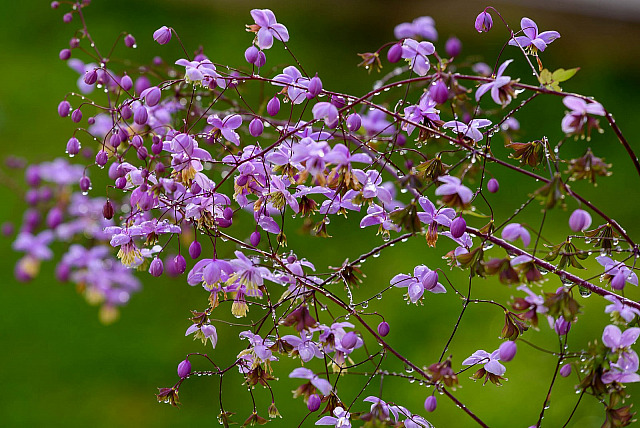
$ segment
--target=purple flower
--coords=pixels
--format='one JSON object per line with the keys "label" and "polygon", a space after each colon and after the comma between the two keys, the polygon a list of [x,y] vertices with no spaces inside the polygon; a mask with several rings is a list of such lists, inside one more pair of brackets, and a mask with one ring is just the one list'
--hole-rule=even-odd
{"label": "purple flower", "polygon": [[268,9],[253,9],[250,13],[255,22],[255,26],[249,26],[250,30],[257,32],[257,44],[260,49],[268,49],[272,47],[274,38],[283,42],[287,42],[289,39],[289,34],[287,29],[284,25],[277,23],[274,13]]}
{"label": "purple flower", "polygon": [[190,61],[186,59],[180,59],[175,62],[176,65],[185,66],[185,80],[190,83],[200,85],[204,87],[212,87],[216,85],[226,89],[227,85],[227,80],[217,73],[215,65],[210,60],[206,58],[200,61]]}
{"label": "purple flower", "polygon": [[335,416],[324,416],[314,424],[317,425],[331,425],[337,428],[351,428],[350,413],[346,411],[343,407],[338,406],[332,411]]}
{"label": "purple flower", "polygon": [[391,279],[390,284],[399,287],[408,287],[407,294],[411,302],[414,303],[421,299],[425,291],[429,291],[433,293],[446,293],[446,289],[442,284],[438,282],[438,273],[429,269],[429,268],[424,265],[419,265],[414,268],[413,276],[402,274],[398,274]]}
{"label": "purple flower", "polygon": [[583,134],[586,125],[588,134],[594,128],[599,129],[598,121],[589,115],[604,116],[606,112],[600,103],[593,101],[587,102],[583,99],[572,96],[565,96],[563,100],[564,105],[572,110],[563,117],[561,124],[562,131],[569,135],[578,135]]}
{"label": "purple flower", "polygon": [[24,252],[36,259],[41,260],[48,260],[52,258],[53,254],[52,250],[47,247],[54,239],[54,231],[46,230],[41,232],[37,235],[33,235],[24,231],[18,235],[13,243],[12,248],[16,251]]}
{"label": "purple flower", "polygon": [[599,256],[595,259],[605,268],[605,274],[610,281],[612,288],[616,290],[622,290],[627,282],[638,287],[638,279],[636,274],[629,268],[621,262],[617,262],[606,256]]}
{"label": "purple flower", "polygon": [[213,348],[215,349],[218,339],[217,330],[213,325],[209,324],[200,325],[196,324],[192,324],[185,332],[185,336],[196,333],[194,339],[201,339],[204,345],[206,345],[207,341],[210,340]]}
{"label": "purple flower", "polygon": [[525,247],[529,245],[531,240],[530,235],[527,229],[518,223],[512,223],[506,226],[505,226],[501,234],[502,238],[510,242],[514,242],[518,239],[521,239]]}
{"label": "purple flower", "polygon": [[438,34],[435,28],[435,21],[429,16],[415,18],[412,23],[401,23],[394,28],[394,35],[398,40],[406,38],[421,37],[429,40],[436,41],[438,37]]}
{"label": "purple flower", "polygon": [[477,17],[475,21],[475,29],[479,32],[488,32],[492,28],[493,22],[491,15],[487,12],[483,10]]}
{"label": "purple flower", "polygon": [[613,303],[605,308],[605,313],[617,312],[619,316],[623,319],[628,323],[634,319],[636,315],[640,316],[640,310],[635,308],[624,305],[621,300],[612,295],[608,295],[603,298]]}
{"label": "purple flower", "polygon": [[319,347],[313,340],[313,333],[308,333],[304,331],[300,331],[300,337],[291,335],[282,336],[282,339],[287,343],[293,347],[300,357],[303,362],[307,362],[314,358],[323,358],[323,354]]}
{"label": "purple flower", "polygon": [[191,372],[191,364],[187,358],[179,363],[177,370],[178,375],[180,378],[184,378],[188,376]]}
{"label": "purple flower", "polygon": [[417,215],[421,222],[427,225],[426,239],[429,246],[435,246],[438,236],[438,225],[449,227],[453,218],[455,217],[455,211],[451,208],[441,208],[436,210],[435,206],[428,198],[423,196],[418,201],[424,212],[418,212]]}
{"label": "purple flower", "polygon": [[438,177],[438,180],[444,184],[441,185],[436,189],[435,194],[441,196],[458,197],[464,205],[468,204],[473,199],[473,193],[470,189],[465,186],[461,184],[461,180],[457,177],[446,175],[448,176],[444,176]]}
{"label": "purple flower", "polygon": [[454,129],[457,134],[472,139],[475,143],[483,139],[483,135],[478,129],[491,125],[491,121],[487,119],[473,119],[468,125],[462,122],[456,121],[455,120],[446,122],[442,127]]}
{"label": "purple flower", "polygon": [[529,18],[523,17],[521,20],[521,26],[524,36],[518,36],[509,41],[509,45],[516,46],[520,45],[522,47],[530,47],[532,52],[536,52],[537,50],[544,51],[548,45],[556,39],[560,37],[560,34],[556,31],[548,31],[538,34],[538,28],[535,22]]}
{"label": "purple flower", "polygon": [[495,76],[494,81],[480,85],[475,96],[476,101],[479,101],[484,94],[490,90],[492,99],[498,104],[504,106],[510,103],[514,94],[514,90],[510,87],[511,77],[507,76],[502,76],[507,67],[513,60],[509,59],[500,66]]}
{"label": "purple flower", "polygon": [[435,53],[435,48],[433,44],[429,42],[418,42],[413,39],[408,38],[404,40],[402,48],[402,58],[408,59],[410,68],[420,76],[424,76],[428,73],[430,66],[429,60],[426,56]]}
{"label": "purple flower", "polygon": [[592,221],[590,214],[586,211],[581,209],[576,209],[571,215],[569,221],[569,225],[571,229],[575,232],[579,232],[585,230],[591,225]]}
{"label": "purple flower", "polygon": [[640,335],[640,328],[636,327],[627,329],[623,332],[616,325],[609,325],[604,328],[602,339],[604,344],[613,351],[616,352],[620,350],[624,350],[634,344]]}
{"label": "purple flower", "polygon": [[362,228],[378,224],[380,225],[378,233],[384,233],[383,230],[386,231],[394,230],[395,231],[400,231],[400,227],[392,222],[390,218],[388,213],[380,206],[376,204],[373,204],[368,207],[367,211],[367,215],[362,219],[360,223],[360,227]]}
{"label": "purple flower", "polygon": [[498,349],[499,353],[499,359],[502,361],[508,362],[512,360],[516,354],[517,348],[516,343],[510,340],[502,343]]}
{"label": "purple flower", "polygon": [[315,120],[319,120],[324,119],[325,124],[329,127],[334,127],[337,123],[338,118],[339,114],[336,106],[329,102],[318,102],[312,109],[313,116]]}
{"label": "purple flower", "polygon": [[162,45],[167,44],[171,39],[172,34],[171,33],[171,29],[166,26],[162,26],[153,33],[153,39],[158,43]]}
{"label": "purple flower", "polygon": [[208,123],[221,132],[221,133],[228,141],[233,142],[237,147],[240,143],[239,136],[235,130],[242,125],[242,117],[238,114],[233,114],[231,115],[227,115],[224,119],[220,119],[217,115],[209,116],[206,123]]}
{"label": "purple flower", "polygon": [[290,378],[307,379],[315,387],[325,396],[330,394],[332,389],[331,384],[326,380],[321,378],[315,374],[309,369],[300,367],[293,370],[289,375]]}
{"label": "purple flower", "polygon": [[490,354],[483,350],[479,350],[475,352],[471,356],[462,362],[463,365],[467,365],[484,364],[484,369],[488,372],[498,376],[502,376],[506,371],[505,366],[500,363],[500,350],[497,350]]}
{"label": "purple flower", "polygon": [[293,66],[288,66],[283,71],[283,73],[274,77],[272,84],[278,86],[284,86],[287,94],[293,104],[299,104],[306,100],[309,94],[308,90],[310,83],[310,79],[303,77],[299,70]]}
{"label": "purple flower", "polygon": [[232,259],[229,263],[233,266],[235,273],[230,276],[228,283],[238,282],[238,283],[247,287],[247,295],[252,296],[257,295],[258,287],[263,286],[263,279],[270,279],[271,275],[268,269],[264,267],[257,266],[254,261],[248,258],[240,251],[235,251],[236,259]]}
{"label": "purple flower", "polygon": [[[417,105],[406,107],[404,110],[405,119],[414,123],[404,122],[402,124],[402,129],[406,131],[410,136],[416,127],[415,123],[422,123],[423,119],[427,119],[427,125],[431,125],[436,121],[440,121],[439,112],[436,108],[437,102],[431,98],[428,92],[421,96],[419,103]],[[444,84],[440,81],[441,84]],[[446,92],[446,85],[445,90]]]}

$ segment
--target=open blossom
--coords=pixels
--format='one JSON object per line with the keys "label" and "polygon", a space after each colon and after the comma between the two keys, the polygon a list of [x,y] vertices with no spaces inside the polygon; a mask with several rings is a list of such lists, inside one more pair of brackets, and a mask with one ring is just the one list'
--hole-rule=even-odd
{"label": "open blossom", "polygon": [[332,389],[331,384],[326,380],[320,377],[314,373],[309,369],[300,367],[293,370],[289,375],[290,378],[307,379],[315,387],[325,396],[330,394]]}
{"label": "open blossom", "polygon": [[516,46],[520,45],[522,48],[529,47],[532,52],[540,51],[544,51],[548,45],[556,39],[560,37],[560,34],[556,31],[546,31],[538,34],[538,28],[535,22],[529,18],[523,17],[521,20],[521,26],[524,36],[517,36],[513,39],[509,41],[509,45]]}
{"label": "open blossom", "polygon": [[298,354],[303,362],[307,362],[314,358],[323,358],[323,354],[319,347],[313,340],[313,333],[308,333],[305,331],[301,331],[299,336],[288,335],[282,336],[283,340],[293,347],[293,348]]}
{"label": "open blossom", "polygon": [[367,211],[367,215],[361,220],[360,227],[362,228],[378,224],[379,226],[379,233],[392,230],[396,231],[400,231],[400,227],[391,221],[388,213],[384,209],[384,208],[376,204],[373,204],[368,207]]}
{"label": "open blossom", "polygon": [[426,239],[429,246],[435,246],[438,236],[438,225],[449,227],[456,214],[454,209],[444,207],[436,210],[435,205],[425,196],[419,198],[418,202],[424,211],[416,213],[419,219],[422,223],[427,225]]}
{"label": "open blossom", "polygon": [[220,132],[225,139],[233,143],[237,146],[240,144],[239,136],[235,130],[242,125],[242,117],[238,114],[230,114],[232,115],[227,115],[224,119],[220,119],[217,115],[213,115],[208,117],[207,122],[214,127],[214,132],[220,131]]}
{"label": "open blossom", "polygon": [[277,23],[274,13],[268,9],[253,9],[250,13],[255,22],[255,25],[248,26],[248,31],[257,32],[257,44],[260,49],[268,49],[272,47],[274,38],[283,42],[287,42],[289,39],[289,34],[287,29],[284,25]]}
{"label": "open blossom", "polygon": [[475,96],[476,101],[479,101],[482,96],[489,91],[491,91],[491,98],[498,104],[504,106],[510,103],[515,93],[514,89],[510,85],[511,81],[511,77],[502,75],[507,67],[513,60],[509,59],[500,66],[494,78],[494,81],[480,85]]}
{"label": "open blossom", "polygon": [[506,371],[505,366],[500,363],[500,352],[501,351],[497,350],[490,354],[483,350],[478,350],[472,354],[469,358],[465,359],[462,363],[464,365],[468,365],[483,364],[486,371],[493,374],[498,376],[502,376]]}
{"label": "open blossom", "polygon": [[398,39],[420,37],[428,40],[435,41],[438,39],[438,34],[435,28],[435,21],[429,16],[423,16],[415,19],[410,23],[401,23],[394,28],[394,36]]}
{"label": "open blossom", "polygon": [[180,59],[175,62],[176,65],[185,66],[185,80],[193,84],[201,85],[207,87],[212,87],[216,85],[224,89],[227,85],[226,80],[221,75],[217,73],[215,65],[208,59],[204,59],[200,61],[190,61],[186,59]]}
{"label": "open blossom", "polygon": [[196,333],[194,339],[200,339],[206,345],[207,341],[210,340],[213,348],[215,348],[217,344],[218,340],[217,330],[213,325],[209,324],[200,325],[196,324],[193,324],[186,330],[185,335],[186,336]]}
{"label": "open blossom", "polygon": [[622,263],[613,260],[609,257],[605,256],[598,256],[596,259],[600,265],[604,266],[604,271],[605,279],[610,280],[611,287],[616,290],[622,290],[625,286],[627,282],[638,287],[638,277],[631,269]]}
{"label": "open blossom", "polygon": [[443,127],[452,129],[459,135],[469,138],[475,142],[477,142],[483,139],[483,135],[479,128],[483,128],[487,126],[491,125],[491,121],[487,119],[473,119],[468,125],[462,122],[454,120],[444,123]]}
{"label": "open blossom", "polygon": [[621,300],[612,295],[608,295],[603,297],[612,303],[605,308],[605,313],[616,313],[623,319],[628,323],[632,321],[636,316],[640,316],[640,310],[637,309],[624,304]]}
{"label": "open blossom", "polygon": [[461,184],[461,180],[456,177],[447,175],[445,176],[438,177],[438,180],[443,183],[436,189],[435,194],[439,196],[443,196],[443,201],[449,205],[465,205],[471,202],[473,196],[473,192],[465,186]]}
{"label": "open blossom", "polygon": [[323,119],[326,125],[330,127],[335,126],[338,120],[339,113],[336,106],[329,102],[319,102],[313,107],[312,112],[314,119],[319,120]]}
{"label": "open blossom", "polygon": [[293,66],[284,67],[283,73],[279,74],[273,78],[272,84],[278,86],[284,86],[286,93],[293,104],[299,104],[305,101],[309,92],[310,79],[303,76],[297,68]]}
{"label": "open blossom", "polygon": [[409,298],[412,303],[416,303],[423,295],[425,291],[429,291],[433,293],[446,293],[446,289],[442,284],[438,282],[438,273],[429,269],[429,268],[424,265],[419,265],[414,268],[413,276],[403,274],[399,274],[393,277],[390,282],[393,285],[397,287],[408,287],[407,293]]}
{"label": "open blossom", "polygon": [[334,416],[324,416],[314,424],[317,425],[330,425],[336,428],[351,428],[350,413],[346,411],[343,407],[337,406],[333,411]]}
{"label": "open blossom", "polygon": [[[411,122],[418,123],[422,123],[426,118],[427,126],[431,126],[435,123],[440,122],[439,111],[435,108],[437,104],[430,96],[428,92],[422,95],[418,104],[414,106],[405,107],[404,111],[405,119]],[[406,131],[410,136],[416,127],[413,123],[403,122],[402,125],[402,129]]]}
{"label": "open blossom", "polygon": [[428,72],[430,68],[430,64],[427,55],[431,55],[435,53],[435,48],[433,44],[429,42],[419,42],[413,39],[408,38],[403,42],[402,49],[402,58],[408,59],[410,68],[420,76],[425,76]]}
{"label": "open blossom", "polygon": [[606,112],[600,103],[593,101],[588,102],[584,99],[573,96],[566,96],[563,99],[563,104],[571,110],[563,118],[561,123],[562,131],[569,135],[580,135],[584,134],[586,126],[587,136],[590,136],[591,129],[599,129],[598,120],[591,116],[604,116]]}
{"label": "open blossom", "polygon": [[518,239],[521,239],[525,247],[529,245],[531,240],[529,232],[525,227],[518,223],[511,223],[504,227],[502,234],[502,238],[510,242],[514,242]]}

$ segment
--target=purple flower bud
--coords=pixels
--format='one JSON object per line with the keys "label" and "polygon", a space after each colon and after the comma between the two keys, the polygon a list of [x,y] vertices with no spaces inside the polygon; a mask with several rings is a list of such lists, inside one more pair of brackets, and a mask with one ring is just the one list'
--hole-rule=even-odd
{"label": "purple flower bud", "polygon": [[174,270],[177,274],[181,274],[185,272],[186,268],[186,261],[182,255],[179,254],[172,259]]}
{"label": "purple flower bud", "polygon": [[146,104],[151,107],[157,105],[161,98],[161,90],[156,86],[145,89],[141,95],[145,100]]}
{"label": "purple flower bud", "polygon": [[134,116],[134,122],[139,125],[143,125],[147,123],[148,119],[148,114],[147,110],[144,106],[140,105],[134,111],[133,118]]}
{"label": "purple flower bud", "polygon": [[377,331],[380,336],[383,337],[387,336],[389,334],[390,328],[389,324],[385,321],[382,321],[377,327]]}
{"label": "purple flower bud", "polygon": [[161,153],[163,149],[163,145],[162,142],[156,142],[158,143],[153,143],[151,147],[152,153],[155,155],[157,155]]}
{"label": "purple flower bud", "polygon": [[171,39],[172,34],[171,33],[171,29],[166,26],[162,26],[157,30],[153,33],[153,39],[158,43],[162,45],[167,44]]}
{"label": "purple flower bud", "polygon": [[554,325],[554,329],[556,333],[560,336],[566,335],[569,331],[571,327],[571,323],[566,321],[563,316],[559,316]]}
{"label": "purple flower bud", "polygon": [[73,17],[72,13],[67,13],[63,15],[63,22],[68,23],[70,23],[72,21]]}
{"label": "purple flower bud", "polygon": [[590,215],[587,211],[580,209],[576,209],[571,215],[569,221],[569,225],[571,229],[575,232],[579,232],[584,230],[588,228],[592,223],[592,219]]}
{"label": "purple flower bud", "polygon": [[59,6],[59,2],[57,1],[52,1],[50,5],[52,9],[57,9]]}
{"label": "purple flower bud", "polygon": [[64,48],[66,49],[62,49],[59,53],[59,59],[62,60],[68,60],[71,56],[71,51],[72,50]]}
{"label": "purple flower bud", "polygon": [[80,122],[82,118],[82,113],[80,109],[77,109],[72,112],[71,117],[72,121],[76,123]]}
{"label": "purple flower bud", "polygon": [[126,104],[122,106],[120,110],[120,114],[123,119],[126,120],[130,119],[133,114],[132,110],[129,105]]}
{"label": "purple flower bud", "polygon": [[95,123],[95,117],[90,117],[87,119],[87,123],[90,125],[96,124]]}
{"label": "purple flower bud", "polygon": [[435,396],[428,396],[424,403],[424,407],[427,412],[434,412],[437,406],[437,400]]}
{"label": "purple flower bud", "polygon": [[69,44],[71,49],[79,47],[80,43],[80,39],[76,38],[78,37],[74,37],[70,39]]}
{"label": "purple flower bud", "polygon": [[218,226],[221,228],[226,228],[231,226],[233,222],[231,221],[233,220],[229,220],[222,218],[218,218],[217,221]]}
{"label": "purple flower bud", "polygon": [[53,207],[48,213],[46,219],[47,228],[54,229],[63,222],[63,213],[61,209],[57,207]]}
{"label": "purple flower bud", "polygon": [[499,188],[499,183],[497,179],[493,178],[491,178],[487,183],[487,189],[490,193],[494,193],[498,192]]}
{"label": "purple flower bud", "polygon": [[194,241],[190,244],[189,249],[189,254],[192,259],[197,259],[201,254],[202,249],[201,245],[198,241]]}
{"label": "purple flower bud", "polygon": [[69,102],[65,100],[64,100],[58,104],[58,113],[60,117],[64,117],[68,116],[71,109],[71,106]]}
{"label": "purple flower bud", "polygon": [[321,404],[321,399],[319,395],[317,394],[312,394],[309,398],[307,403],[307,407],[310,412],[314,412],[318,410],[320,408]]}
{"label": "purple flower bud", "polygon": [[396,63],[401,59],[402,55],[402,44],[400,43],[396,43],[390,47],[387,53],[387,58],[390,63]]}
{"label": "purple flower bud", "polygon": [[355,347],[356,346],[358,337],[356,333],[352,331],[350,331],[343,336],[341,340],[341,345],[346,349],[351,349]]}
{"label": "purple flower bud", "polygon": [[493,23],[491,15],[487,12],[483,10],[477,17],[475,21],[475,29],[479,32],[487,32],[492,28]]}
{"label": "purple flower bud", "polygon": [[461,217],[457,217],[451,222],[450,231],[451,235],[456,239],[462,237],[463,235],[466,231],[466,221]]}
{"label": "purple flower bud", "polygon": [[130,48],[135,48],[136,46],[136,41],[135,39],[131,34],[127,34],[124,39],[125,46],[126,46]]}
{"label": "purple flower bud", "polygon": [[255,118],[250,122],[249,127],[249,131],[251,136],[256,137],[260,136],[263,133],[264,127],[262,120],[258,118]]}
{"label": "purple flower bud", "polygon": [[70,155],[70,157],[72,157],[78,154],[80,150],[81,145],[78,139],[74,137],[73,137],[68,140],[66,147],[66,153]]}
{"label": "purple flower bud", "polygon": [[96,82],[98,77],[97,72],[95,69],[93,70],[87,71],[84,76],[84,83],[88,85],[92,85]]}
{"label": "purple flower bud", "polygon": [[315,97],[321,93],[322,89],[323,88],[321,79],[317,75],[310,79],[308,87],[308,93],[307,98],[310,99]]}
{"label": "purple flower bud", "polygon": [[152,276],[157,277],[161,276],[163,272],[164,268],[162,260],[156,257],[151,263],[149,268],[149,272]]}
{"label": "purple flower bud", "polygon": [[32,229],[36,228],[39,224],[41,219],[40,216],[39,212],[33,209],[28,209],[30,210],[25,211],[24,218],[24,224],[28,227]]}
{"label": "purple flower bud", "polygon": [[345,105],[345,101],[343,97],[332,95],[331,98],[331,104],[332,104],[338,109],[342,109]]}
{"label": "purple flower bud", "polygon": [[138,158],[139,159],[144,161],[148,156],[148,150],[145,148],[147,147],[139,147],[141,148],[137,149],[136,154]]}
{"label": "purple flower bud", "polygon": [[251,245],[255,247],[256,246],[260,243],[261,237],[260,233],[258,231],[254,231],[250,236],[250,241]]}
{"label": "purple flower bud", "polygon": [[354,132],[358,131],[360,129],[362,121],[360,115],[357,113],[352,113],[352,114],[348,116],[346,123],[349,130],[349,131]]}
{"label": "purple flower bud", "polygon": [[163,163],[159,162],[155,165],[155,171],[156,175],[160,176],[164,174],[165,172],[165,167]]}
{"label": "purple flower bud", "polygon": [[447,87],[445,83],[439,78],[435,83],[430,86],[429,93],[430,98],[434,100],[437,104],[443,104],[447,101],[449,96],[449,92]]}
{"label": "purple flower bud", "polygon": [[500,361],[509,362],[514,358],[517,351],[517,347],[514,341],[509,340],[502,343],[499,348],[499,357]]}
{"label": "purple flower bud", "polygon": [[53,191],[52,189],[48,187],[44,187],[39,190],[39,200],[42,202],[46,202],[50,200],[53,196]]}
{"label": "purple flower bud", "polygon": [[100,167],[104,167],[108,161],[108,155],[104,150],[100,150],[96,155],[95,159],[95,163]]}
{"label": "purple flower bud", "polygon": [[79,182],[79,186],[81,191],[84,192],[88,192],[91,188],[91,183],[90,179],[86,176],[82,176]]}
{"label": "purple flower bud", "polygon": [[[254,64],[257,67],[263,67],[266,63],[266,56],[264,52],[263,51],[259,51],[258,54],[258,56]],[[214,82],[212,79],[211,84],[215,84],[215,80]]]}
{"label": "purple flower bud", "polygon": [[134,85],[135,87],[135,92],[139,94],[140,94],[151,86],[151,84],[149,80],[146,76],[142,76],[138,78],[137,78]]}
{"label": "purple flower bud", "polygon": [[108,220],[112,219],[114,215],[114,208],[112,203],[108,200],[104,203],[102,214],[103,212],[103,217]]}
{"label": "purple flower bud", "polygon": [[129,91],[133,86],[133,82],[130,76],[126,75],[125,75],[121,78],[120,83],[121,87],[126,91]]}
{"label": "purple flower bud", "polygon": [[31,165],[25,169],[25,179],[28,185],[32,187],[35,187],[39,185],[41,181],[40,173],[38,167],[35,165]]}
{"label": "purple flower bud", "polygon": [[38,193],[37,189],[29,189],[25,194],[24,198],[27,204],[31,206],[36,206],[39,201]]}
{"label": "purple flower bud", "polygon": [[458,38],[454,37],[450,37],[447,41],[445,45],[445,51],[448,56],[452,58],[457,56],[461,53],[462,45],[461,41]]}
{"label": "purple flower bud", "polygon": [[223,217],[227,220],[232,220],[233,214],[233,209],[230,207],[226,207],[223,211]]}
{"label": "purple flower bud", "polygon": [[188,359],[186,359],[179,363],[179,364],[177,368],[177,373],[180,378],[184,378],[188,376],[191,372],[191,364]]}
{"label": "purple flower bud", "polygon": [[406,144],[406,136],[403,134],[398,134],[396,140],[396,144],[401,147],[405,146]]}
{"label": "purple flower bud", "polygon": [[250,64],[255,64],[258,58],[259,53],[260,51],[253,45],[246,49],[244,54],[245,56],[246,61]]}
{"label": "purple flower bud", "polygon": [[274,97],[268,102],[267,107],[267,112],[270,116],[274,116],[279,112],[280,108],[280,102],[276,95],[274,95]]}
{"label": "purple flower bud", "polygon": [[115,184],[116,188],[120,189],[124,189],[126,185],[127,181],[125,177],[119,177],[115,180]]}
{"label": "purple flower bud", "polygon": [[139,149],[143,144],[143,139],[140,135],[136,134],[132,139],[131,141],[131,145],[137,149]]}
{"label": "purple flower bud", "polygon": [[561,367],[559,372],[562,377],[568,377],[571,373],[572,369],[571,368],[571,364],[566,364]]}
{"label": "purple flower bud", "polygon": [[65,282],[69,280],[71,272],[71,270],[68,264],[64,263],[60,263],[56,266],[55,273],[56,279],[61,282]]}
{"label": "purple flower bud", "polygon": [[150,174],[149,170],[145,168],[146,169],[142,169],[140,173],[142,178],[146,179],[147,178],[148,178]]}
{"label": "purple flower bud", "polygon": [[194,181],[193,180],[190,190],[193,195],[200,193],[202,190],[202,189],[198,183]]}
{"label": "purple flower bud", "polygon": [[163,61],[161,57],[157,56],[155,56],[152,60],[154,65],[159,66],[163,64]]}
{"label": "purple flower bud", "polygon": [[6,237],[13,235],[14,231],[14,225],[10,222],[5,222],[2,224],[1,231],[2,235]]}
{"label": "purple flower bud", "polygon": [[117,133],[113,133],[115,134],[112,134],[109,141],[111,146],[115,148],[116,148],[120,145],[122,140],[119,134]]}
{"label": "purple flower bud", "polygon": [[627,274],[623,272],[618,272],[611,280],[611,288],[615,290],[621,290],[625,287],[627,276]]}

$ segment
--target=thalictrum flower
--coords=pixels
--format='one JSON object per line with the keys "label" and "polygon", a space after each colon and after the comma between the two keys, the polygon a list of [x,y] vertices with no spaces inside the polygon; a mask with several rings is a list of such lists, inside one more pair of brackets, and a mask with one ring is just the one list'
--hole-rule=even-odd
{"label": "thalictrum flower", "polygon": [[408,287],[407,294],[411,302],[414,303],[421,299],[425,291],[429,291],[433,293],[446,293],[446,289],[442,284],[438,282],[438,273],[429,269],[429,268],[424,265],[419,265],[414,268],[413,276],[402,274],[398,274],[391,279],[390,284],[399,287]]}
{"label": "thalictrum flower", "polygon": [[402,48],[402,58],[408,59],[410,68],[417,74],[420,76],[424,76],[428,73],[430,66],[429,60],[427,56],[435,53],[435,48],[433,44],[429,42],[420,42],[409,38],[404,40]]}
{"label": "thalictrum flower", "polygon": [[601,116],[605,116],[605,111],[603,107],[600,103],[593,101],[588,102],[580,98],[572,96],[565,96],[563,100],[564,105],[572,110],[566,114],[562,120],[561,124],[563,132],[569,135],[582,135],[585,131],[586,125],[587,136],[590,136],[591,128],[600,129],[597,119],[591,117],[592,115]]}
{"label": "thalictrum flower", "polygon": [[535,22],[529,18],[523,17],[521,20],[521,26],[524,36],[517,36],[513,39],[509,41],[509,45],[515,46],[519,45],[524,48],[529,46],[531,51],[535,53],[537,50],[544,51],[548,45],[556,39],[560,37],[560,34],[556,31],[546,31],[542,33],[538,33],[538,28]]}
{"label": "thalictrum flower", "polygon": [[240,144],[239,136],[235,130],[242,125],[242,117],[238,114],[234,114],[230,115],[227,115],[224,119],[220,119],[217,115],[209,116],[206,122],[211,125],[220,131],[224,138],[233,143],[237,146]]}
{"label": "thalictrum flower", "polygon": [[332,411],[335,416],[324,416],[314,424],[316,425],[331,425],[337,428],[351,428],[350,413],[340,406],[338,406]]}
{"label": "thalictrum flower", "polygon": [[465,359],[462,363],[462,365],[468,365],[483,364],[486,371],[490,373],[494,374],[498,376],[502,376],[506,371],[505,366],[500,363],[500,352],[501,351],[497,350],[490,354],[483,350],[478,350],[472,354],[469,358]]}
{"label": "thalictrum flower", "polygon": [[255,25],[248,26],[250,31],[257,32],[257,44],[260,49],[268,49],[272,47],[274,38],[281,41],[286,42],[289,40],[289,34],[287,29],[284,25],[277,23],[274,13],[268,9],[253,9],[250,13],[255,22]]}
{"label": "thalictrum flower", "polygon": [[518,223],[512,223],[506,226],[505,226],[502,232],[502,238],[510,242],[514,242],[518,239],[521,239],[525,247],[529,245],[531,239],[528,230],[524,227]]}
{"label": "thalictrum flower", "polygon": [[320,377],[314,373],[309,369],[300,367],[293,370],[289,375],[290,378],[306,379],[321,392],[325,396],[330,394],[332,389],[331,384],[326,380]]}
{"label": "thalictrum flower", "polygon": [[476,101],[479,101],[480,99],[486,92],[491,91],[491,98],[498,104],[504,106],[510,103],[515,93],[510,84],[511,82],[511,77],[502,75],[507,67],[513,60],[509,59],[500,66],[495,76],[494,81],[480,85],[475,96]]}
{"label": "thalictrum flower", "polygon": [[444,184],[441,185],[436,189],[435,194],[440,196],[444,196],[443,200],[450,205],[456,205],[456,203],[458,198],[462,205],[468,204],[473,199],[473,192],[465,186],[461,184],[461,180],[459,178],[452,176],[442,176],[437,179]]}
{"label": "thalictrum flower", "polygon": [[429,40],[436,41],[438,37],[438,34],[435,28],[435,21],[429,16],[415,18],[411,23],[401,23],[394,28],[394,35],[398,40],[406,38],[421,37]]}
{"label": "thalictrum flower", "polygon": [[483,139],[483,134],[479,130],[479,128],[483,128],[492,124],[488,119],[473,119],[468,125],[464,123],[455,120],[444,123],[443,127],[452,129],[459,135],[470,138],[475,142],[477,142]]}
{"label": "thalictrum flower", "polygon": [[619,316],[623,319],[628,323],[632,321],[637,315],[640,316],[640,310],[626,305],[619,299],[612,295],[608,295],[603,298],[613,303],[605,308],[605,313],[617,312]]}

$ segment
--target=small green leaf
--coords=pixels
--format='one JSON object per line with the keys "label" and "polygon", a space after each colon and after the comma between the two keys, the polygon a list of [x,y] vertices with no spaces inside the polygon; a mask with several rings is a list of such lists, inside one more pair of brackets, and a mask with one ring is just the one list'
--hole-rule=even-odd
{"label": "small green leaf", "polygon": [[553,81],[556,82],[563,82],[568,80],[574,76],[580,68],[578,67],[566,70],[561,68],[553,72],[552,77]]}

